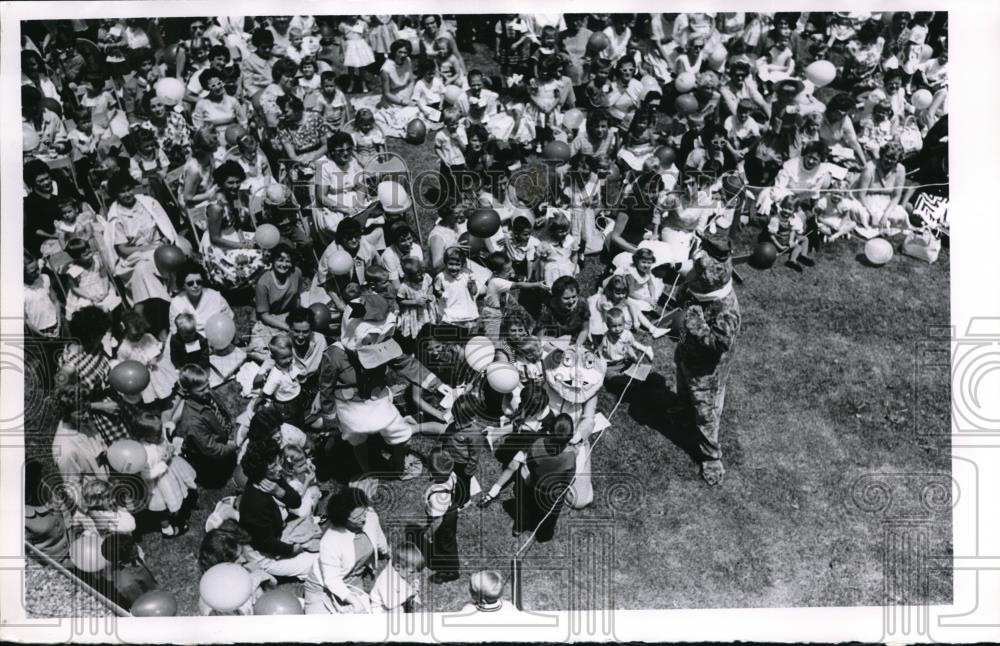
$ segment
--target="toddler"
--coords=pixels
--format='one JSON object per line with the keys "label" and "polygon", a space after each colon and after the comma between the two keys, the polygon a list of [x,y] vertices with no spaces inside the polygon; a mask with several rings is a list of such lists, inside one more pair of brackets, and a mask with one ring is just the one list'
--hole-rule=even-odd
{"label": "toddler", "polygon": [[407,613],[415,612],[416,607],[420,605],[419,586],[419,573],[424,569],[425,559],[417,545],[407,542],[395,551],[392,560],[377,577],[370,595],[372,612],[376,613],[401,610]]}
{"label": "toddler", "polygon": [[458,475],[455,471],[455,459],[446,451],[440,448],[433,450],[429,458],[432,483],[424,492],[424,501],[427,527],[425,533],[426,541],[431,555],[430,568],[436,571],[432,580],[437,584],[457,579],[460,561],[458,552],[457,533],[457,526],[459,507],[456,503],[460,496]]}
{"label": "toddler", "polygon": [[311,95],[313,102],[311,107],[321,115],[332,130],[338,130],[346,128],[353,118],[350,102],[344,92],[339,88],[336,74],[332,71],[324,71],[320,78],[320,91]]}
{"label": "toddler", "polygon": [[81,238],[72,238],[67,242],[66,252],[72,259],[63,270],[66,280],[67,292],[66,315],[70,320],[76,312],[85,307],[94,305],[111,314],[122,302],[103,267],[102,262],[88,242]]}
{"label": "toddler", "polygon": [[428,324],[436,323],[438,314],[432,279],[424,270],[422,259],[411,256],[406,256],[401,261],[403,278],[397,291],[397,300],[400,310],[400,317],[399,334],[408,339],[416,339],[421,329]]}
{"label": "toddler", "polygon": [[143,444],[146,454],[146,465],[142,473],[150,492],[148,507],[150,511],[164,513],[160,522],[161,534],[166,538],[175,538],[187,532],[188,525],[178,516],[190,491],[196,491],[196,473],[193,468],[184,458],[177,454],[172,439],[168,437],[160,416],[151,412],[145,411],[139,413],[132,423],[132,436]]}
{"label": "toddler", "polygon": [[525,216],[519,215],[513,218],[508,234],[501,242],[501,249],[510,260],[512,264],[514,277],[518,281],[531,281],[537,272],[537,257],[542,246],[541,240],[533,235],[534,228],[532,220]]}
{"label": "toddler", "polygon": [[79,238],[93,245],[96,239],[95,232],[96,217],[90,205],[83,205],[72,197],[66,196],[59,198],[58,203],[61,218],[56,223],[56,235],[60,245],[64,250],[71,238]]}
{"label": "toddler", "polygon": [[626,314],[621,308],[613,307],[605,313],[606,333],[597,348],[597,353],[607,360],[608,369],[605,378],[605,382],[618,376],[631,365],[641,362],[643,355],[653,360],[653,350],[651,346],[639,343],[626,325]]}
{"label": "toddler", "polygon": [[367,109],[361,109],[357,113],[353,121],[350,133],[355,145],[355,155],[362,167],[367,167],[369,163],[378,159],[379,155],[386,150],[385,136],[381,128],[376,125],[373,113]]}
{"label": "toddler", "polygon": [[788,196],[778,204],[774,214],[769,221],[767,231],[767,237],[777,248],[780,254],[790,250],[789,258],[785,265],[801,274],[803,270],[803,265],[809,267],[814,266],[815,261],[808,257],[809,245],[808,237],[804,235],[805,227],[805,216],[792,196]]}
{"label": "toddler", "polygon": [[545,283],[539,282],[530,282],[516,281],[512,262],[505,253],[498,251],[490,254],[486,261],[487,268],[492,272],[492,276],[487,280],[482,305],[480,312],[485,334],[496,344],[500,342],[501,325],[505,314],[510,308],[510,290],[525,289],[546,289]]}
{"label": "toddler", "polygon": [[457,108],[449,107],[443,112],[442,119],[444,127],[435,134],[435,151],[440,162],[440,167],[442,191],[446,193],[448,199],[455,201],[461,201],[460,194],[460,187],[456,175],[466,171],[466,161],[464,152],[468,146],[468,137],[465,129],[461,125],[461,115]]}
{"label": "toddler", "polygon": [[625,329],[632,330],[640,328],[646,329],[656,339],[668,333],[666,329],[657,327],[629,298],[629,287],[628,282],[624,276],[617,274],[611,276],[605,283],[603,291],[590,297],[588,301],[591,315],[589,320],[590,334],[593,340],[607,333],[607,314],[611,309],[616,308],[622,311],[625,318]]}
{"label": "toddler", "polygon": [[206,370],[210,370],[210,351],[206,338],[198,333],[196,319],[192,313],[180,313],[175,319],[176,332],[171,336],[169,346],[171,363],[176,367],[181,367],[193,364],[200,366]]}
{"label": "toddler", "polygon": [[285,333],[272,336],[269,345],[270,354],[273,366],[268,373],[262,391],[262,395],[275,403],[288,422],[296,426],[302,426],[303,411],[302,390],[300,381],[303,376],[299,367],[295,365],[291,338]]}
{"label": "toddler", "polygon": [[150,375],[150,382],[141,394],[142,402],[147,403],[162,402],[171,398],[177,378],[176,368],[170,363],[162,361],[163,345],[157,338],[148,332],[149,324],[139,312],[129,311],[123,317],[124,335],[117,352],[117,358],[122,361],[133,360],[146,365]]}
{"label": "toddler", "polygon": [[479,289],[470,271],[466,268],[464,251],[458,247],[450,247],[444,252],[445,270],[434,279],[434,293],[439,298],[440,318],[442,322],[469,329],[478,326],[479,312],[475,299],[479,293]]}

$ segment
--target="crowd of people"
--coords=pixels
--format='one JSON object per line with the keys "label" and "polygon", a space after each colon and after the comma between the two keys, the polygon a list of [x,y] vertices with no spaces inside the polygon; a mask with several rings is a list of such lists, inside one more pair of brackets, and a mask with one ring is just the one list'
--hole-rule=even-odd
{"label": "crowd of people", "polygon": [[[489,505],[513,482],[516,502],[514,533],[550,540],[561,509],[590,505],[590,454],[599,386],[619,393],[655,355],[651,339],[675,335],[677,390],[694,422],[693,441],[705,482],[718,486],[724,474],[718,426],[741,317],[732,281],[736,235],[752,229],[797,273],[815,265],[814,250],[843,238],[942,236],[939,204],[947,198],[947,13],[737,13],[285,16],[40,21],[22,24],[21,60],[24,173],[24,301],[26,334],[39,340],[59,415],[52,446],[61,495],[41,485],[40,464],[29,464],[28,539],[53,558],[91,577],[131,581],[107,592],[126,608],[158,585],[137,544],[150,518],[165,540],[183,536],[197,490],[235,488],[208,517],[199,558],[202,571],[237,563],[252,583],[253,595],[228,606],[202,589],[202,612],[247,614],[277,581],[299,580],[305,613],[409,611],[419,604],[419,573],[429,567],[436,585],[459,579],[458,513],[470,504]],[[427,470],[425,527],[410,543],[390,545],[369,499],[383,479],[416,480]],[[471,576],[472,612],[503,609],[501,575],[488,570]],[[344,450],[355,462],[333,494],[321,472]],[[113,491],[123,478],[142,485],[144,505],[130,510]],[[503,468],[499,480],[480,494],[481,457],[492,453]],[[406,180],[429,170],[438,174],[433,200]],[[593,293],[576,278],[587,261],[604,267]],[[234,410],[214,389],[238,383],[244,409]],[[437,161],[417,168],[408,147],[432,150]],[[429,439],[433,449],[419,456],[410,443],[415,434]],[[429,210],[438,218],[425,237],[419,217]]]}

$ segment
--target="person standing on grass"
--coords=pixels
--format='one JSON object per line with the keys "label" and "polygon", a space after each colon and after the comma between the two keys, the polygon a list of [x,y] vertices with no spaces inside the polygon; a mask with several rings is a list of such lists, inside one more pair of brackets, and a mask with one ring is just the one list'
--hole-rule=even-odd
{"label": "person standing on grass", "polygon": [[740,330],[741,316],[738,300],[732,286],[732,271],[731,251],[728,239],[704,238],[702,242],[702,250],[695,258],[692,276],[688,284],[689,300],[684,311],[684,320],[675,354],[677,374],[677,392],[683,402],[693,410],[701,475],[708,484],[714,486],[721,484],[725,472],[719,438],[719,427],[735,342]]}

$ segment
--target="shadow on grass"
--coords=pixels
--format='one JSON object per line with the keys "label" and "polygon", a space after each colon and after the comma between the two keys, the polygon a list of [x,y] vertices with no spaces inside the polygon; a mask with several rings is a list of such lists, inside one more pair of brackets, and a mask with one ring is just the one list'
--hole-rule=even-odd
{"label": "shadow on grass", "polygon": [[[697,461],[699,456],[691,411],[687,404],[667,384],[666,378],[658,372],[652,372],[644,382],[633,382],[629,387],[623,403],[629,403],[628,416],[637,423],[655,430],[687,454],[693,461]],[[609,391],[619,395],[627,380],[625,377],[624,381],[612,380],[607,384]]]}

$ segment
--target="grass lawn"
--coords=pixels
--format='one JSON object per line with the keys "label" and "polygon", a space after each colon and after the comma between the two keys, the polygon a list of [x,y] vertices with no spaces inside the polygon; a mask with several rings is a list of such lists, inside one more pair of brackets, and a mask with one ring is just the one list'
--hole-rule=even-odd
{"label": "grass lawn", "polygon": [[[575,607],[657,608],[832,606],[874,605],[893,601],[948,603],[953,592],[950,571],[933,571],[917,586],[887,586],[886,577],[905,581],[913,572],[896,570],[884,549],[887,524],[893,517],[858,503],[856,483],[865,476],[889,486],[897,515],[921,509],[921,497],[930,479],[950,473],[947,373],[929,377],[916,373],[918,347],[930,338],[932,327],[949,325],[949,251],[934,266],[899,256],[880,269],[859,263],[862,243],[844,240],[815,254],[818,265],[800,275],[780,265],[768,272],[737,266],[746,282],[736,288],[744,318],[729,384],[721,433],[727,476],[722,487],[711,489],[701,481],[691,460],[675,442],[682,430],[669,412],[673,399],[673,342],[665,338],[653,342],[662,379],[658,386],[634,384],[593,454],[595,504],[585,511],[564,513],[554,542],[532,547],[523,563],[525,605],[535,610]],[[202,494],[189,535],[167,542],[154,532],[143,537],[142,547],[163,588],[176,593],[182,615],[197,612],[198,550],[205,518],[226,491]],[[460,547],[467,572],[489,566],[506,571],[520,541],[509,534],[511,520],[500,503],[484,510],[472,507],[460,517]],[[404,525],[423,516],[421,495],[429,480],[426,475],[412,482],[383,484],[376,505],[391,538],[401,539]],[[457,609],[467,601],[467,578],[427,588],[424,605],[435,610]],[[930,553],[951,554],[951,519],[948,512],[925,517]],[[28,425],[32,451],[47,456],[54,424],[50,411],[39,405]],[[430,140],[417,148],[393,140],[389,148],[404,155],[414,172],[438,166]],[[484,455],[479,480],[487,488],[501,471],[498,462]],[[592,293],[600,267],[593,258],[583,272],[584,293]],[[244,404],[230,383],[219,390],[234,412]],[[610,414],[617,397],[602,391],[599,410]],[[249,327],[249,303],[238,306],[241,330]],[[419,210],[424,234],[430,229],[435,213]],[[413,446],[424,453],[431,445],[430,440],[416,439]],[[921,410],[916,410],[915,383],[922,387]],[[470,63],[490,69],[483,56]],[[948,339],[935,342],[947,353]]]}

